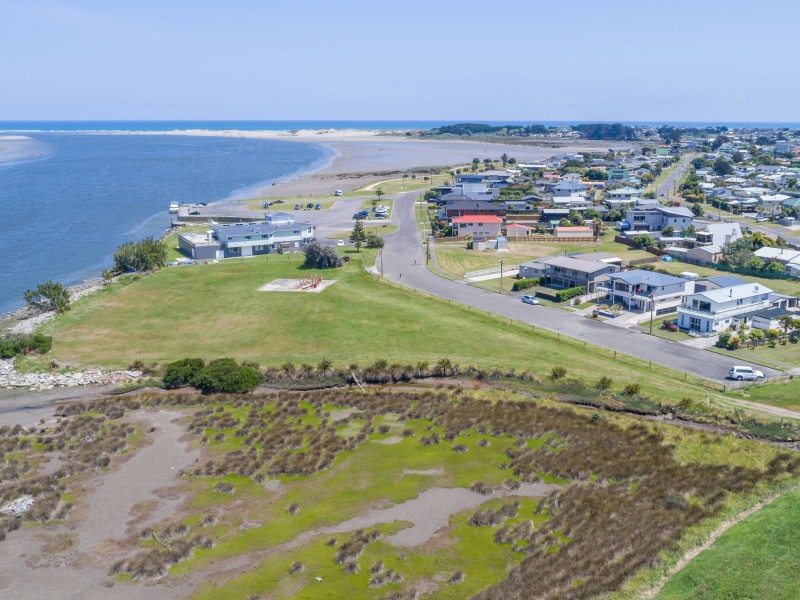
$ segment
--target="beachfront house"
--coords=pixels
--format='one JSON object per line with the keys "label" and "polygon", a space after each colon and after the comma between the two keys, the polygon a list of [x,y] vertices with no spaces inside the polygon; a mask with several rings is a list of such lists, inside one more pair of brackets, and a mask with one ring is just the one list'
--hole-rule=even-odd
{"label": "beachfront house", "polygon": [[281,251],[299,251],[303,245],[313,240],[315,226],[309,223],[292,221],[274,223],[267,221],[251,223],[241,223],[214,225],[211,230],[203,233],[179,233],[178,237],[180,250],[190,257],[197,260],[255,256]]}
{"label": "beachfront house", "polygon": [[770,296],[772,290],[761,284],[745,283],[728,287],[698,292],[687,296],[685,303],[678,307],[678,326],[682,329],[711,335],[731,327],[737,327],[743,323],[749,323],[753,314],[771,307]]}

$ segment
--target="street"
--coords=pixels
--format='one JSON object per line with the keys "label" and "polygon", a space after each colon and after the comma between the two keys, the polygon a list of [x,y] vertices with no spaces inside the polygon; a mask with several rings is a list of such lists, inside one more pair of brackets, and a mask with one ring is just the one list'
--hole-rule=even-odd
{"label": "street", "polygon": [[[658,337],[646,335],[638,331],[620,328],[592,319],[544,306],[530,306],[521,302],[519,295],[501,295],[468,285],[461,281],[453,281],[437,276],[426,268],[424,247],[413,211],[418,192],[399,194],[395,202],[392,222],[399,227],[396,232],[386,236],[383,260],[383,275],[405,286],[551,331],[676,370],[723,383],[734,359]],[[764,372],[767,378],[774,377],[780,372],[762,366],[750,365]],[[739,360],[740,364],[746,365],[751,363]]]}

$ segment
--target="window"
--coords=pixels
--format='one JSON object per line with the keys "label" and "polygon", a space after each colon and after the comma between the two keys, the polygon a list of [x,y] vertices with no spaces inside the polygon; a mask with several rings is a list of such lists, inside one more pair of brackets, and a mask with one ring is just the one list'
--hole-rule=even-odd
{"label": "window", "polygon": [[251,237],[253,236],[248,235],[244,236],[245,241],[246,240],[249,240],[253,238]]}

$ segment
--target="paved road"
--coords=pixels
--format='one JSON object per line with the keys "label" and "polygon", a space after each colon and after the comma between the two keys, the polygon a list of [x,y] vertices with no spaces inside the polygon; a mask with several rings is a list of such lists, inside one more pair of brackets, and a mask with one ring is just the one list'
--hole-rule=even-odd
{"label": "paved road", "polygon": [[683,177],[694,155],[688,154],[681,158],[678,164],[672,172],[662,184],[657,187],[656,194],[658,198],[664,197],[666,199],[671,197],[673,188],[678,181]]}
{"label": "paved road", "polygon": [[[730,358],[661,338],[618,327],[571,313],[543,306],[532,306],[521,303],[518,294],[502,296],[458,281],[452,281],[435,275],[425,267],[425,258],[421,236],[413,212],[417,193],[400,194],[395,202],[393,223],[398,226],[398,231],[386,237],[383,260],[384,276],[404,285],[538,327],[674,369],[716,381],[724,381],[732,362]],[[779,375],[778,371],[753,364],[768,377]]]}

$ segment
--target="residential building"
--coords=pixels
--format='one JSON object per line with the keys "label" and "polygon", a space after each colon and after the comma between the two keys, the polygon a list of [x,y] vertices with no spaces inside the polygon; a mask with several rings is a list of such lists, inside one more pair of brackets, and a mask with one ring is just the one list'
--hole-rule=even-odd
{"label": "residential building", "polygon": [[686,263],[701,266],[707,266],[717,263],[722,257],[722,247],[715,244],[711,244],[703,246],[697,246],[686,251],[683,256]]}
{"label": "residential building", "polygon": [[750,321],[752,314],[771,307],[770,298],[771,289],[759,284],[746,283],[729,287],[698,292],[688,296],[685,303],[678,308],[678,324],[680,328],[705,334],[713,334]]}
{"label": "residential building", "polygon": [[545,264],[544,271],[545,283],[558,288],[567,288],[585,286],[589,293],[594,292],[596,279],[602,275],[619,271],[619,266],[598,261],[587,260],[572,256],[559,256],[548,260]]}
{"label": "residential building", "polygon": [[487,202],[471,200],[463,200],[444,205],[440,211],[445,217],[450,218],[459,217],[465,215],[478,215],[476,214],[486,215],[501,216],[505,214],[505,210],[502,205],[494,204]]}
{"label": "residential building", "polygon": [[469,235],[473,236],[496,237],[500,235],[503,221],[502,217],[490,215],[483,214],[479,215],[466,215],[453,218],[451,221],[454,236],[465,236]]}
{"label": "residential building", "polygon": [[628,230],[632,232],[653,231],[659,231],[669,226],[673,227],[678,232],[687,228],[692,222],[694,214],[687,208],[659,205],[655,206],[643,206],[628,209],[625,219],[628,226]]}
{"label": "residential building", "polygon": [[178,234],[179,247],[181,251],[196,260],[255,256],[285,250],[299,250],[302,245],[313,240],[315,226],[309,223],[291,221],[286,223],[283,218],[278,218],[278,224],[267,221],[251,223],[241,223],[216,225],[209,231],[202,233],[187,232]]}
{"label": "residential building", "polygon": [[613,304],[619,304],[630,310],[645,312],[654,312],[656,316],[675,312],[678,306],[685,302],[687,295],[694,293],[694,281],[646,270],[637,269],[624,272],[608,274],[600,277],[597,283],[597,289],[606,288],[609,294],[609,302]]}
{"label": "residential building", "polygon": [[797,317],[797,313],[785,308],[776,307],[772,307],[751,314],[751,328],[758,329],[765,331],[772,329],[780,330],[780,323],[779,319],[783,316],[788,315],[792,316],[793,318]]}
{"label": "residential building", "polygon": [[630,180],[629,170],[625,168],[609,168],[607,171],[609,181],[626,181]]}

